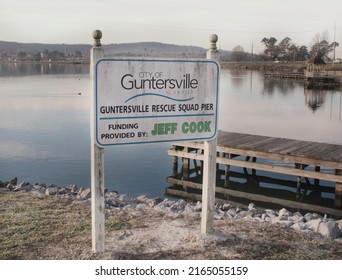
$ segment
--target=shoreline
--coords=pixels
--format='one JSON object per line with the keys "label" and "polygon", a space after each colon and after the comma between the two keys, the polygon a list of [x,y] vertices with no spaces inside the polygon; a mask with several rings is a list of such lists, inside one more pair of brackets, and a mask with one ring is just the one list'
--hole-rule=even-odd
{"label": "shoreline", "polygon": [[[338,241],[342,243],[342,219],[337,220],[329,217],[325,214],[324,216],[316,213],[307,213],[303,215],[299,212],[291,212],[284,208],[279,210],[258,208],[253,202],[245,207],[237,206],[228,202],[225,204],[216,204],[214,211],[214,220],[220,220],[227,219],[255,221],[272,225],[277,224],[289,229],[293,229],[297,231],[305,233],[310,232],[315,232],[326,238]],[[163,208],[166,212],[173,213],[187,211],[199,220],[202,206],[201,201],[186,201],[180,198],[175,198],[171,200],[167,198],[163,199],[159,197],[154,198],[150,198],[145,195],[141,195],[136,197],[131,197],[126,194],[120,194],[115,191],[105,191],[105,209],[110,211],[120,209],[125,210],[138,207],[141,204],[158,211]],[[90,188],[77,187],[74,183],[63,187],[53,184],[47,185],[43,183],[33,185],[25,180],[18,184],[17,177],[9,181],[0,182],[0,190],[12,192],[25,192],[39,198],[43,198],[47,196],[65,199],[74,204],[79,204],[90,208],[91,204],[91,192]]]}
{"label": "shoreline", "polygon": [[[269,70],[276,69],[288,71],[289,69],[296,70],[301,70],[307,68],[307,61],[220,61],[221,69],[239,69],[262,70]],[[85,59],[81,60],[62,60],[46,61],[48,60],[40,61],[10,61],[0,60],[0,64],[61,64],[90,65],[90,58],[86,57]],[[342,70],[342,63],[335,63],[329,62],[324,64],[327,70]],[[161,57],[150,57],[153,58],[158,59]],[[132,57],[137,58],[136,55]],[[132,58],[129,55],[128,58]],[[148,57],[142,57],[145,58],[150,58]],[[172,59],[172,57],[169,58]]]}
{"label": "shoreline", "polygon": [[[267,71],[274,72],[287,73],[291,72],[300,73],[304,71],[307,67],[307,62],[285,62],[263,61],[257,61],[253,62],[221,62],[221,69],[244,70],[248,70]],[[325,63],[325,70],[330,71],[342,71],[342,63],[334,63],[334,67],[331,63]]]}

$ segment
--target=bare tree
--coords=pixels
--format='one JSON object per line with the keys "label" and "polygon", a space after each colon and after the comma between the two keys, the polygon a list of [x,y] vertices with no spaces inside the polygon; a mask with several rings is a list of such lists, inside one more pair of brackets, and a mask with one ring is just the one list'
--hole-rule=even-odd
{"label": "bare tree", "polygon": [[320,34],[318,33],[314,36],[313,41],[310,52],[310,57],[313,58],[318,61],[322,61],[326,62],[330,60],[331,60],[328,55],[331,52],[337,47],[340,45],[336,42],[329,43],[329,35],[328,31],[325,31]]}
{"label": "bare tree", "polygon": [[232,50],[231,59],[233,61],[245,61],[247,57],[247,55],[244,50],[240,45],[235,46]]}

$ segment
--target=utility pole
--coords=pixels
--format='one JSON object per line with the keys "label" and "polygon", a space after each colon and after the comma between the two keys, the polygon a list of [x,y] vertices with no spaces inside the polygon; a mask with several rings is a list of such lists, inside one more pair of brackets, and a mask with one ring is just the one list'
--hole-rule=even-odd
{"label": "utility pole", "polygon": [[335,59],[335,55],[336,41],[336,23],[335,21],[334,32],[334,41],[333,56],[333,60],[332,67],[334,67]]}

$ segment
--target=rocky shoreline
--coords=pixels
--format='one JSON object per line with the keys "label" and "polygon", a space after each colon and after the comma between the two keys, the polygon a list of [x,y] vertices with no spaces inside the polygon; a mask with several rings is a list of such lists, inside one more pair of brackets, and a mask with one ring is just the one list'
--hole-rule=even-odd
{"label": "rocky shoreline", "polygon": [[[278,211],[271,209],[258,209],[253,202],[244,209],[228,204],[218,205],[215,206],[214,220],[239,219],[279,225],[288,228],[305,233],[316,232],[325,237],[342,243],[342,219],[338,220],[334,219],[314,213],[307,213],[303,215],[299,212],[291,212],[284,208]],[[121,209],[123,211],[133,213],[148,208],[158,213],[176,218],[187,217],[191,217],[195,219],[200,219],[201,209],[202,207],[201,202],[188,202],[181,199],[173,200],[159,198],[149,198],[144,195],[132,198],[125,194],[119,194],[114,191],[105,191],[105,206],[108,211]],[[18,184],[17,177],[9,181],[0,182],[0,188],[7,191],[16,192],[27,192],[34,196],[42,197],[47,196],[56,196],[67,199],[76,204],[81,204],[89,208],[91,204],[91,193],[90,188],[80,188],[73,184],[63,187],[52,184],[48,185],[44,184],[45,183],[32,185],[31,183],[24,181]]]}

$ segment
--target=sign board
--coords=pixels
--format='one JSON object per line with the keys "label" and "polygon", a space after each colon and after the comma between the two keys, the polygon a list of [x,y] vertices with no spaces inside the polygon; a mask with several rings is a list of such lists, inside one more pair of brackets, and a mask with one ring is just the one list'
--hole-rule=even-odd
{"label": "sign board", "polygon": [[219,65],[214,60],[177,60],[125,59],[103,58],[94,62],[95,96],[95,139],[99,146],[175,141],[208,140],[215,138],[217,131],[217,122],[219,79]]}

